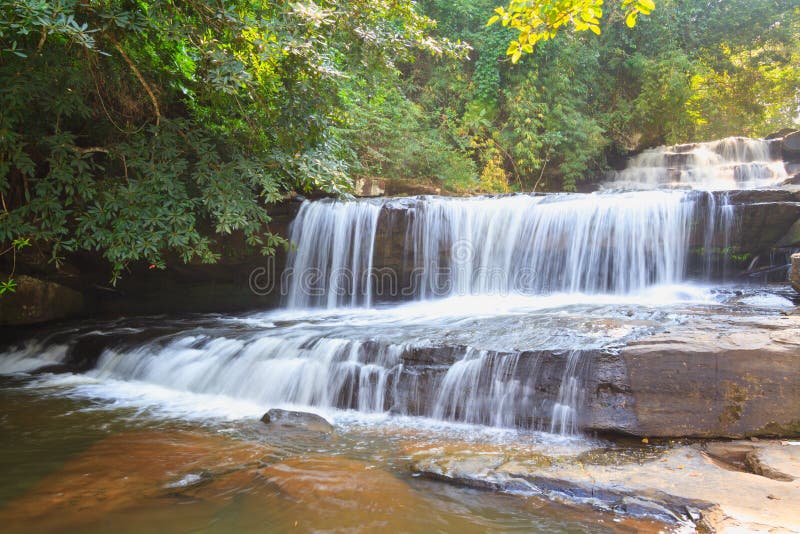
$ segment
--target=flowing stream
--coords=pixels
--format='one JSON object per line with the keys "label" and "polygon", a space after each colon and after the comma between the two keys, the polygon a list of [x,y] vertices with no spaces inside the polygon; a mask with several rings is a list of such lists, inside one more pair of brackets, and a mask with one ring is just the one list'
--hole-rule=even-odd
{"label": "flowing stream", "polygon": [[[591,370],[591,353],[635,337],[635,326],[597,336],[576,325],[561,325],[562,330],[548,330],[533,324],[512,344],[494,327],[521,313],[533,318],[585,303],[664,306],[680,301],[701,303],[715,300],[701,284],[720,272],[713,254],[700,255],[690,276],[689,251],[693,244],[725,247],[737,217],[725,194],[704,189],[723,185],[740,188],[773,183],[782,177],[765,141],[735,138],[721,141],[657,149],[640,154],[599,193],[458,198],[426,197],[304,202],[291,228],[292,248],[284,276],[284,309],[241,318],[227,318],[129,341],[121,334],[100,349],[89,373],[95,378],[135,381],[177,390],[247,400],[265,407],[284,404],[372,413],[387,412],[494,426],[535,428],[563,434],[579,433],[583,382]],[[3,371],[20,371],[42,351],[41,339],[3,358]],[[540,359],[545,351],[562,359],[561,381],[549,390],[541,385]],[[469,335],[459,331],[465,322],[486,315],[484,322]],[[51,346],[44,351],[53,360],[69,358],[68,347],[55,354]],[[619,186],[633,182],[645,190],[621,191]],[[247,329],[230,326],[237,322],[251,324]],[[673,188],[661,188],[668,177]],[[676,183],[693,189],[675,189]]]}
{"label": "flowing stream", "polygon": [[[321,413],[339,425],[393,425],[401,435],[409,428],[444,429],[445,435],[460,427],[529,432],[546,440],[581,440],[582,412],[594,359],[640,337],[743,302],[742,295],[762,298],[762,289],[719,288],[728,274],[713,249],[724,249],[738,226],[737,213],[729,201],[729,191],[777,185],[786,175],[765,141],[734,138],[711,143],[666,147],[642,153],[596,193],[457,198],[426,197],[304,202],[290,230],[291,249],[284,278],[282,309],[230,316],[210,315],[185,318],[147,318],[60,327],[10,348],[0,359],[0,374],[16,375],[38,369],[45,371],[14,386],[21,396],[36,388],[84,403],[95,403],[173,420],[252,421],[269,408],[286,407]],[[772,313],[789,301],[776,296],[767,312]],[[82,366],[80,374],[51,374],[47,371],[75,370],[76,361]]]}

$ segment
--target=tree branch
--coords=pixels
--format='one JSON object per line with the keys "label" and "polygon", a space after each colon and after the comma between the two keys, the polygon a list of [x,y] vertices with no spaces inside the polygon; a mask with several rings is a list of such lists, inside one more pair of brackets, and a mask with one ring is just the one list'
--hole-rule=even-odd
{"label": "tree branch", "polygon": [[132,60],[122,48],[117,40],[111,35],[107,35],[107,37],[128,65],[147,93],[152,103],[156,117],[156,126],[160,126],[161,115],[159,106],[154,92]]}

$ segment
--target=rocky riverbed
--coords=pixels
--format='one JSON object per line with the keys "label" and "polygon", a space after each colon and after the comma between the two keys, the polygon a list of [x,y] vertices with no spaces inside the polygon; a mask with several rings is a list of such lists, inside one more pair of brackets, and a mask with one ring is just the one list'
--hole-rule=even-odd
{"label": "rocky riverbed", "polygon": [[653,517],[710,531],[773,532],[800,532],[800,441],[757,440],[753,441],[704,442],[682,445],[672,443],[645,445],[636,450],[598,449],[567,457],[516,451],[504,448],[490,451],[467,444],[449,445],[432,449],[410,451],[412,471],[432,478],[466,486],[518,493],[542,494],[559,501],[577,502],[634,516]]}

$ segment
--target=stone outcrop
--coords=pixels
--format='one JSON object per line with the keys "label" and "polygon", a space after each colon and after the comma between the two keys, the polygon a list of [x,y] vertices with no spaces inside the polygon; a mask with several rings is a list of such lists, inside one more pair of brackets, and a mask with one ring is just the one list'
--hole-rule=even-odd
{"label": "stone outcrop", "polygon": [[783,159],[790,162],[800,162],[800,131],[794,131],[784,136],[781,147]]}
{"label": "stone outcrop", "polygon": [[800,292],[800,254],[793,254],[791,258],[790,282],[791,282],[793,288],[798,292]]}
{"label": "stone outcrop", "polygon": [[0,299],[0,325],[22,325],[40,323],[60,319],[78,314],[84,309],[84,299],[81,293],[60,284],[25,275],[19,275],[14,277],[17,285],[15,291],[4,294]]}
{"label": "stone outcrop", "polygon": [[427,183],[417,180],[401,178],[361,177],[355,179],[353,188],[353,192],[356,196],[361,197],[400,196],[429,195],[437,195],[442,194],[442,188],[432,183]]}
{"label": "stone outcrop", "polygon": [[733,206],[734,221],[729,236],[729,246],[737,247],[738,251],[755,255],[767,252],[773,248],[783,246],[778,242],[800,218],[800,205],[797,195],[788,191],[775,190],[773,191],[735,191],[727,194],[729,204]]}
{"label": "stone outcrop", "polygon": [[[443,446],[434,449],[410,451],[411,470],[418,474],[470,487],[543,494],[552,499],[566,503],[587,502],[627,515],[656,518],[662,521],[693,526],[705,532],[727,531],[756,532],[800,532],[800,446],[774,441],[764,442],[725,442],[673,447],[643,447],[626,450],[615,448],[590,451],[574,456],[552,456],[510,451],[487,451],[481,446],[460,445],[456,450]],[[748,469],[744,461],[728,461],[739,456],[759,459],[759,471]]]}
{"label": "stone outcrop", "polygon": [[731,325],[733,331],[718,330],[689,332],[680,330],[635,342],[622,350],[631,393],[629,409],[635,417],[636,426],[630,432],[642,436],[742,437],[752,435],[797,435],[800,431],[800,324],[787,318],[783,329],[761,328],[738,331]]}
{"label": "stone outcrop", "polygon": [[[800,436],[800,316],[759,317],[727,317],[709,316],[630,343],[619,351],[586,350],[578,357],[587,363],[584,372],[577,378],[583,381],[584,403],[578,410],[578,426],[586,431],[652,437],[701,437]],[[552,408],[561,384],[566,362],[565,351],[543,351],[514,354],[497,353],[494,358],[515,357],[512,379],[536,394],[517,405],[518,412],[513,418],[518,426],[549,429]],[[414,415],[428,414],[437,394],[436,387],[449,366],[464,351],[457,348],[419,347],[404,355],[404,372],[399,376],[398,398],[394,399],[393,411]]]}

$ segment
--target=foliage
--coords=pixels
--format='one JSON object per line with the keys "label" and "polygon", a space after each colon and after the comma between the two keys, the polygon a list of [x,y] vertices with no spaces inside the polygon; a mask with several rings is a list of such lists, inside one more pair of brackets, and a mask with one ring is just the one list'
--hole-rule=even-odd
{"label": "foliage", "polygon": [[[572,25],[575,31],[589,31],[601,35],[600,20],[603,16],[604,0],[511,0],[507,7],[497,7],[495,11],[496,15],[489,19],[488,26],[500,21],[504,27],[508,27],[518,33],[517,39],[511,41],[506,52],[516,64],[524,53],[532,53],[535,45],[539,42],[554,38],[562,27]],[[654,0],[622,0],[620,6],[625,13],[625,23],[630,29],[635,26],[639,15],[649,15],[655,8]]]}
{"label": "foliage", "polygon": [[[492,172],[499,158],[510,186],[519,189],[577,189],[582,181],[600,178],[610,162],[645,147],[737,135],[763,136],[799,122],[800,96],[797,63],[800,51],[800,11],[788,0],[733,0],[722,2],[703,0],[660,0],[648,17],[639,17],[632,29],[621,23],[636,4],[606,1],[603,31],[598,37],[585,31],[558,32],[558,39],[541,38],[528,54],[509,58],[507,33],[485,25],[486,12],[494,8],[491,2],[428,0],[421,4],[423,11],[439,21],[439,34],[452,38],[461,37],[473,46],[470,61],[457,71],[446,65],[416,64],[409,69],[407,95],[431,116],[447,117],[447,130],[452,145],[469,153],[477,165],[479,176]],[[581,2],[516,2],[516,8],[557,9]]]}
{"label": "foliage", "polygon": [[0,256],[11,253],[12,257],[12,266],[11,271],[5,280],[0,280],[0,296],[6,293],[12,293],[16,291],[17,284],[14,278],[16,267],[16,263],[17,253],[30,245],[30,238],[19,238],[13,240],[10,246],[4,250],[0,251]]}
{"label": "foliage", "polygon": [[339,89],[367,73],[393,73],[397,62],[411,60],[417,52],[438,57],[464,55],[466,46],[430,36],[435,23],[416,11],[410,0],[351,1],[333,0],[290,4],[251,0],[157,1],[0,0],[0,32],[0,195],[7,212],[0,222],[0,241],[8,242],[20,235],[29,236],[58,262],[66,255],[80,250],[99,252],[110,262],[114,279],[132,262],[142,260],[163,269],[169,259],[216,261],[213,235],[242,232],[249,244],[269,254],[282,240],[269,232],[269,216],[264,206],[292,190],[319,190],[342,195],[350,188],[348,149],[336,132],[346,112]]}

